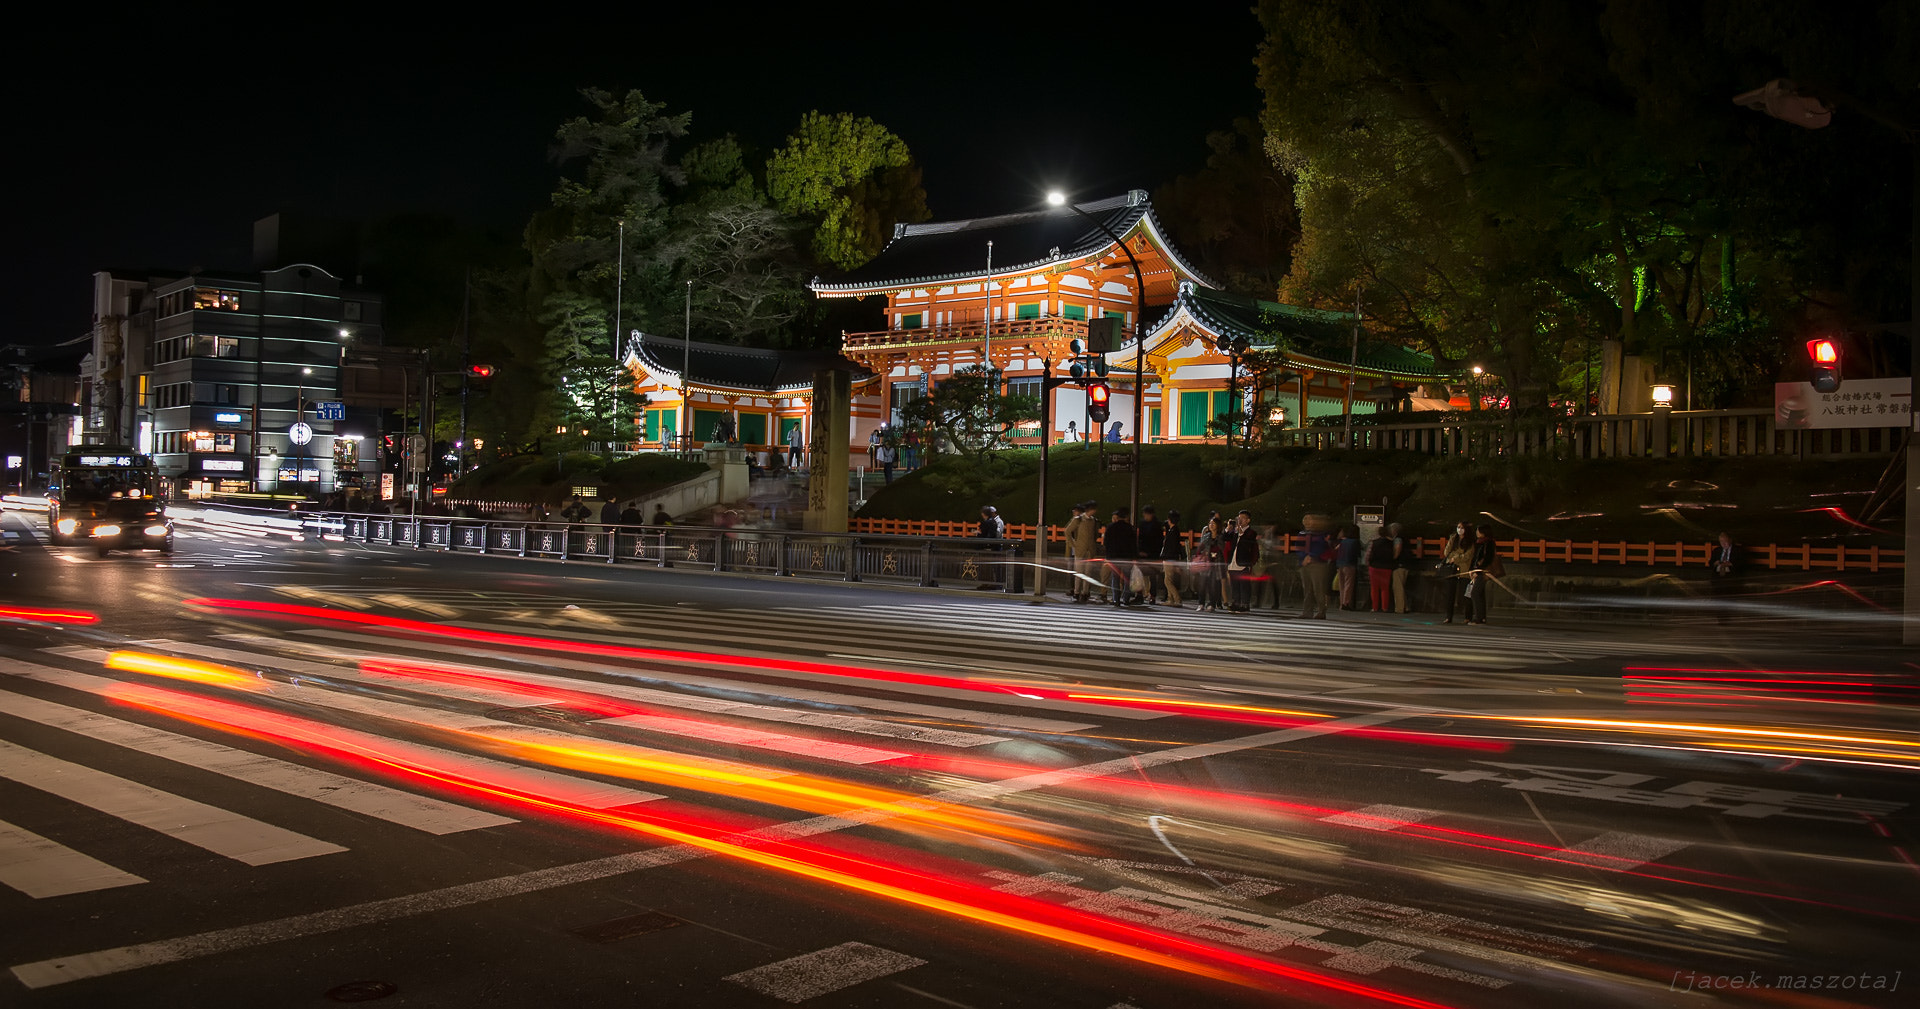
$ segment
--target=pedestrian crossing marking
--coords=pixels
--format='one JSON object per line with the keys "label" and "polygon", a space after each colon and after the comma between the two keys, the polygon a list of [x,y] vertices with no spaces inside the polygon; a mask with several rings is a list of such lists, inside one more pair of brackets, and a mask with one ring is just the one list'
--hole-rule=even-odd
{"label": "pedestrian crossing marking", "polygon": [[[508,782],[514,788],[541,797],[598,809],[656,800],[665,796],[615,785],[341,727],[314,722],[309,741],[332,747],[357,747],[368,752],[387,754],[417,765],[443,768],[470,778]],[[147,701],[165,709],[197,695],[178,695],[132,683],[85,674],[60,671],[54,676],[27,675],[37,679],[109,697]],[[321,691],[303,691],[301,701],[402,720],[424,709]],[[282,735],[299,728],[270,713],[235,707],[222,715],[234,728],[252,728]],[[508,723],[486,723],[510,729]],[[86,649],[58,649],[82,652]]]}
{"label": "pedestrian crossing marking", "polygon": [[1440,815],[1439,811],[1387,804],[1377,804],[1346,812],[1322,817],[1321,822],[1378,831],[1390,831]]}
{"label": "pedestrian crossing marking", "polygon": [[[893,698],[829,692],[790,685],[728,679],[678,671],[648,670],[542,655],[538,661],[546,667],[578,670],[740,694],[749,694],[806,702],[898,712],[972,724],[1047,733],[1070,734],[1097,727],[1093,724],[974,710]],[[300,632],[300,637],[349,642],[372,648],[430,647],[346,631],[315,630]],[[527,662],[528,655],[469,646],[431,645],[433,652],[499,661]],[[228,634],[229,639],[261,644],[297,645],[298,641]],[[370,657],[390,652],[367,652]],[[875,688],[884,689],[889,685],[875,683]]]}
{"label": "pedestrian crossing marking", "polygon": [[145,883],[144,878],[121,870],[42,836],[0,820],[0,883],[37,899]]}
{"label": "pedestrian crossing marking", "polygon": [[[291,795],[312,800],[437,835],[480,829],[516,822],[512,818],[453,804],[224,745],[23,695],[0,691],[0,712]],[[59,675],[60,671],[39,666],[47,673]]]}
{"label": "pedestrian crossing marking", "polygon": [[777,999],[794,1004],[919,966],[928,962],[911,956],[858,942],[849,942],[727,976],[722,979]]}
{"label": "pedestrian crossing marking", "polygon": [[1576,845],[1544,854],[1543,858],[1576,863],[1610,871],[1628,871],[1689,846],[1688,842],[1625,832],[1607,832]]}
{"label": "pedestrian crossing marking", "polygon": [[256,866],[346,851],[343,847],[80,765],[0,740],[0,776],[250,865]]}

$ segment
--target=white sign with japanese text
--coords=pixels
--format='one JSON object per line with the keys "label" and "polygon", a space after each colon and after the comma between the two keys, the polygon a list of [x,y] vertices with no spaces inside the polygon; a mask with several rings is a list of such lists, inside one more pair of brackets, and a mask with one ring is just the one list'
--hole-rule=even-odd
{"label": "white sign with japanese text", "polygon": [[1775,384],[1776,425],[1781,429],[1815,429],[1893,427],[1907,427],[1912,419],[1911,381],[1905,378],[1844,380],[1838,390],[1828,393],[1816,392],[1808,382]]}

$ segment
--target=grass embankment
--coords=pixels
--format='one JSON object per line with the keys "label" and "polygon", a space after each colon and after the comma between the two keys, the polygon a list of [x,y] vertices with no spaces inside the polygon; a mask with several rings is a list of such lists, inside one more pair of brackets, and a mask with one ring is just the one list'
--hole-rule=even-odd
{"label": "grass embankment", "polygon": [[[1227,515],[1247,507],[1257,523],[1296,527],[1305,513],[1318,512],[1349,520],[1354,504],[1387,505],[1387,517],[1422,535],[1440,536],[1462,519],[1493,523],[1502,537],[1618,541],[1707,541],[1724,528],[1748,543],[1817,541],[1846,536],[1858,544],[1900,545],[1892,532],[1875,537],[1825,509],[1851,516],[1873,491],[1886,459],[1799,462],[1782,458],[1554,461],[1539,459],[1477,461],[1388,452],[1353,453],[1291,449],[1231,453],[1219,446],[1145,446],[1143,450],[1142,502],[1154,504],[1162,517],[1173,507],[1191,524],[1216,509]],[[1037,499],[1038,451],[1006,452],[987,465],[970,467],[951,459],[908,475],[875,494],[859,514],[863,517],[971,520],[983,504],[995,504],[1011,522],[1031,521]],[[1074,445],[1051,452],[1047,520],[1062,525],[1075,502],[1097,500],[1101,518],[1129,498],[1130,474],[1099,472],[1092,448]]]}
{"label": "grass embankment", "polygon": [[590,453],[578,452],[557,456],[518,456],[482,466],[450,486],[448,497],[521,502],[538,502],[551,505],[570,499],[574,486],[591,485],[599,488],[599,497],[620,500],[644,496],[708,471],[707,465],[662,454],[641,454],[610,462]]}

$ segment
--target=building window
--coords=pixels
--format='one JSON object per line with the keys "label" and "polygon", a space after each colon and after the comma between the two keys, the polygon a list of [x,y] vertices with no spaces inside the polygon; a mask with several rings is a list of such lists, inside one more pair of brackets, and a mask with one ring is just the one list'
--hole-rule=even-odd
{"label": "building window", "polygon": [[239,292],[208,288],[195,288],[192,294],[191,307],[196,310],[241,311],[241,296]]}
{"label": "building window", "polygon": [[923,317],[922,313],[914,313],[912,314],[906,314],[901,316],[901,329],[912,329],[921,328]]}
{"label": "building window", "polygon": [[1088,312],[1086,306],[1076,305],[1064,305],[1062,309],[1063,316],[1068,319],[1079,320],[1086,320],[1088,317]]}
{"label": "building window", "polygon": [[1041,306],[1037,303],[1031,304],[1020,304],[1016,306],[1016,319],[1039,319]]}
{"label": "building window", "polygon": [[739,417],[737,438],[743,445],[757,445],[770,444],[767,438],[767,415],[756,413],[742,413]]}
{"label": "building window", "polygon": [[236,384],[215,384],[213,389],[214,393],[213,402],[217,404],[230,405],[240,403],[240,386]]}
{"label": "building window", "polygon": [[360,321],[362,318],[362,304],[355,301],[346,301],[343,305],[343,319],[346,321]]}
{"label": "building window", "polygon": [[919,383],[893,385],[890,390],[890,406],[896,412],[902,410],[910,404],[924,397],[926,391]]}
{"label": "building window", "polygon": [[1012,378],[1007,381],[1007,395],[1031,397],[1037,400],[1042,394],[1043,378],[1039,376]]}
{"label": "building window", "polygon": [[1179,416],[1179,436],[1184,437],[1203,437],[1207,433],[1209,397],[1206,391],[1193,390],[1178,392]]}

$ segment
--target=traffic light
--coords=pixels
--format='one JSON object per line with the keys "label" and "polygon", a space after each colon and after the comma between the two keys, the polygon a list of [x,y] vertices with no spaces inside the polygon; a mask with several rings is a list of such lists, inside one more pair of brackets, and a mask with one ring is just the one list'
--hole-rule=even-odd
{"label": "traffic light", "polygon": [[484,364],[470,365],[467,369],[467,373],[470,378],[479,379],[488,379],[494,376],[495,370],[493,366]]}
{"label": "traffic light", "polygon": [[1807,351],[1811,361],[1810,383],[1815,390],[1822,393],[1832,393],[1842,385],[1842,352],[1837,340],[1829,338],[1818,338],[1807,342]]}
{"label": "traffic light", "polygon": [[1087,392],[1088,402],[1088,416],[1091,423],[1104,426],[1108,419],[1110,406],[1110,390],[1106,382],[1097,382],[1088,386]]}

